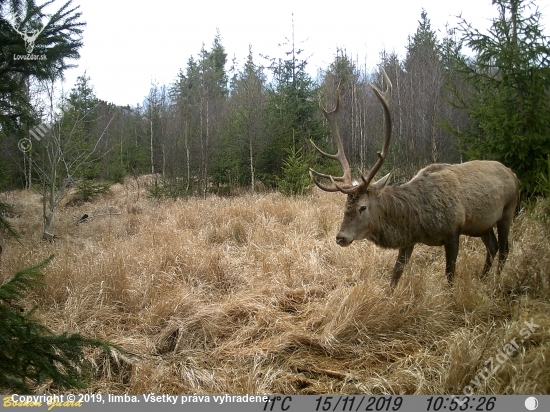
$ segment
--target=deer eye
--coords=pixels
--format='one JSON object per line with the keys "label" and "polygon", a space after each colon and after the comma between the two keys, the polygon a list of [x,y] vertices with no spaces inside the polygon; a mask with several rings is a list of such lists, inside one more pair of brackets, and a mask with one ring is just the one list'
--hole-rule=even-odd
{"label": "deer eye", "polygon": [[359,209],[359,213],[361,213],[366,210],[366,206],[361,206]]}

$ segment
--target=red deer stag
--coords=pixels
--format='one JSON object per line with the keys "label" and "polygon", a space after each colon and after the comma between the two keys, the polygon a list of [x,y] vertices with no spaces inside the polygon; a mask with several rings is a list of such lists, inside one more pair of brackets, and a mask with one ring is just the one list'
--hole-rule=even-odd
{"label": "red deer stag", "polygon": [[[444,246],[446,257],[446,273],[449,283],[452,285],[461,234],[482,238],[487,250],[483,276],[489,271],[497,251],[499,260],[497,274],[501,271],[509,251],[508,234],[518,200],[519,186],[515,173],[500,163],[495,161],[471,161],[461,164],[433,164],[421,170],[408,183],[398,186],[388,186],[390,173],[375,182],[371,182],[386,158],[392,132],[392,127],[389,109],[392,86],[387,74],[382,72],[388,87],[384,93],[371,83],[372,89],[382,104],[385,118],[385,138],[382,151],[378,153],[378,160],[366,176],[361,173],[361,183],[352,184],[350,167],[345,155],[337,124],[339,104],[339,89],[335,109],[328,113],[320,102],[320,107],[330,127],[337,150],[335,155],[323,152],[312,142],[313,146],[324,156],[339,161],[344,172],[340,178],[310,170],[310,177],[320,189],[330,192],[341,192],[347,195],[344,216],[336,241],[341,246],[348,246],[355,240],[367,239],[384,248],[399,249],[398,257],[394,267],[391,282],[392,287],[396,286],[411,255],[415,244],[422,243],[431,246]],[[331,179],[329,186],[319,182],[316,178]],[[496,223],[498,234],[498,243],[493,228]]]}

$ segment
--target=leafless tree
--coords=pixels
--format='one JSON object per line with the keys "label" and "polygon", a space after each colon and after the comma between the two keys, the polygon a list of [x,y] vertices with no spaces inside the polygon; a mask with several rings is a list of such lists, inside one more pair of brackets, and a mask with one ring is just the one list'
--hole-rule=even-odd
{"label": "leafless tree", "polygon": [[114,117],[110,118],[96,140],[88,147],[84,147],[78,139],[76,131],[81,124],[86,121],[87,113],[75,118],[71,125],[66,125],[67,119],[62,115],[57,122],[51,126],[50,131],[39,143],[38,154],[33,158],[34,168],[38,172],[41,183],[41,193],[43,197],[43,217],[44,221],[43,238],[51,241],[55,236],[51,231],[51,226],[55,211],[74,183],[74,178],[83,167],[100,159],[106,153],[101,153],[98,149]]}

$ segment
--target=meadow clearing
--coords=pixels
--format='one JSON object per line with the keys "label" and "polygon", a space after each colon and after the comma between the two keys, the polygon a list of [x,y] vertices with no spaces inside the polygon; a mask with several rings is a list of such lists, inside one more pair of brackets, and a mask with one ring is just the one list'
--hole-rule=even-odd
{"label": "meadow clearing", "polygon": [[[12,191],[1,194],[1,200],[13,206],[9,220],[21,235],[20,241],[4,240],[0,268],[0,283],[9,279],[16,271],[39,262],[54,253],[56,258],[44,269],[46,285],[30,292],[26,306],[38,305],[37,316],[54,331],[78,332],[86,336],[108,340],[122,347],[126,353],[93,351],[86,354],[95,372],[87,390],[102,393],[228,394],[261,393],[309,394],[371,393],[376,394],[459,394],[466,393],[503,394],[550,394],[550,225],[544,217],[542,200],[533,211],[520,210],[511,229],[511,252],[501,277],[496,278],[496,264],[485,280],[479,278],[486,251],[480,239],[462,237],[454,289],[449,289],[444,272],[444,249],[418,245],[395,292],[390,292],[389,283],[397,251],[383,250],[364,240],[342,249],[333,241],[342,217],[344,196],[314,190],[312,195],[293,198],[276,193],[169,200],[148,199],[145,182],[129,178],[90,203],[64,205],[57,210],[52,227],[58,239],[51,243],[42,240],[41,196],[33,191]],[[57,392],[56,388],[43,385],[37,392]],[[75,224],[84,213],[92,217],[88,222]]]}

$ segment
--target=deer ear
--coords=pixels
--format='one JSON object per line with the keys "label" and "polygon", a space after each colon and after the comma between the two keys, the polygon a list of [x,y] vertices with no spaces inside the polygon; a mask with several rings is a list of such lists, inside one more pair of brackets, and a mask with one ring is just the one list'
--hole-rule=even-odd
{"label": "deer ear", "polygon": [[369,186],[370,190],[371,189],[378,194],[377,195],[381,194],[384,190],[389,182],[391,176],[391,172]]}

